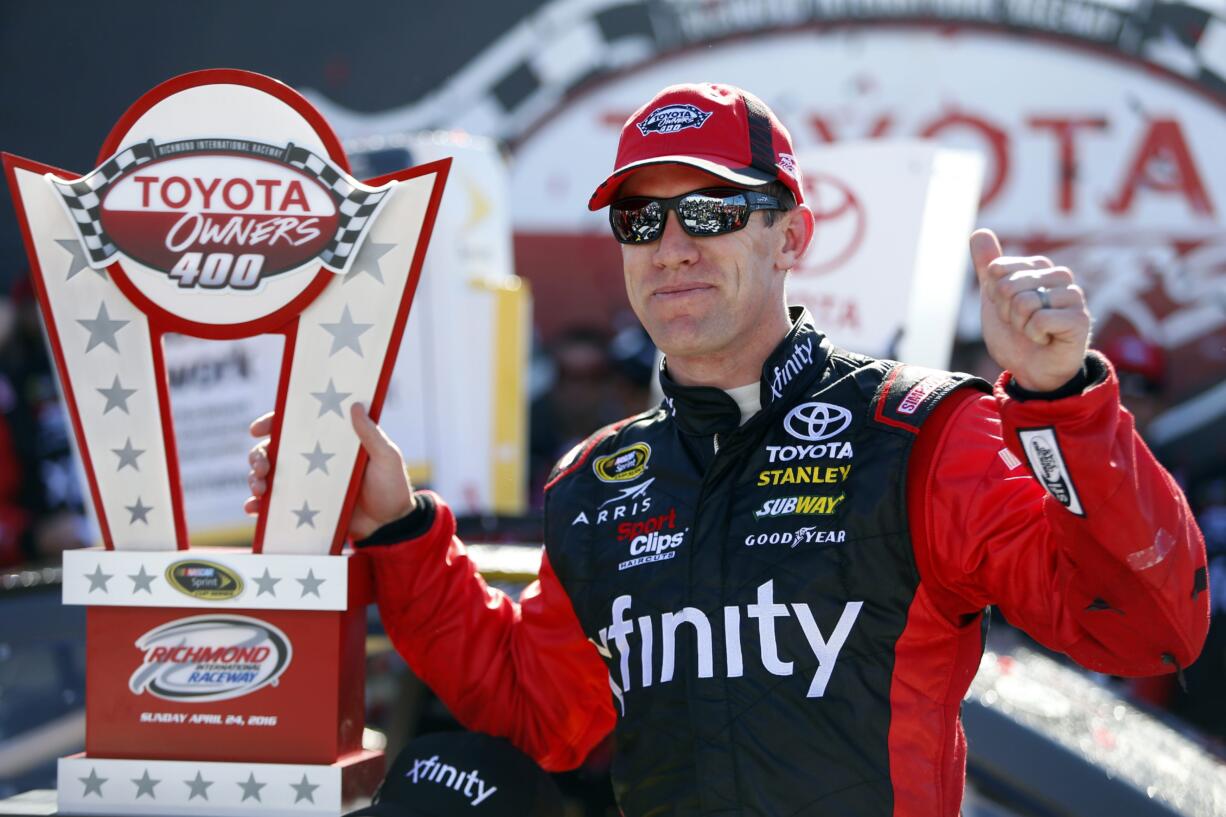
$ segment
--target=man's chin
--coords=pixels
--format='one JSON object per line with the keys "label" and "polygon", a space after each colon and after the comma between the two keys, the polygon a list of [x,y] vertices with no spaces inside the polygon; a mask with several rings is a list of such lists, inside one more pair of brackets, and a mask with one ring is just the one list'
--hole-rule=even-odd
{"label": "man's chin", "polygon": [[675,322],[657,332],[649,332],[658,348],[668,357],[675,359],[686,358],[700,358],[710,355],[721,347],[721,338],[715,336],[710,330],[704,331],[702,327],[690,322]]}

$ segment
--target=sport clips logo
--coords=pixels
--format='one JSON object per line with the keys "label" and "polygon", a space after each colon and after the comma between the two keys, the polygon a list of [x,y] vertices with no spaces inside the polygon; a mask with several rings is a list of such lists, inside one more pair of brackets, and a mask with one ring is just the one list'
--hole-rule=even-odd
{"label": "sport clips logo", "polygon": [[671,534],[664,532],[676,528],[676,512],[674,507],[667,513],[637,522],[624,522],[619,525],[617,539],[620,543],[629,540],[629,553],[632,558],[618,564],[619,571],[649,563],[670,560],[676,556],[676,550],[683,544],[689,528]]}

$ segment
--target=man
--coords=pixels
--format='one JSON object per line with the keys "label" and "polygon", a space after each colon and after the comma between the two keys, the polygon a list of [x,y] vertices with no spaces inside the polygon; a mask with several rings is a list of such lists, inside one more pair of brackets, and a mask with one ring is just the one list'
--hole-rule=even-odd
{"label": "man", "polygon": [[[562,460],[545,491],[545,552],[538,580],[515,603],[485,587],[454,537],[454,518],[439,497],[411,492],[397,449],[358,407],[352,419],[370,459],[351,533],[372,557],[382,617],[397,648],[467,727],[505,736],[548,769],[573,767],[614,726],[618,743],[612,774],[620,808],[627,815],[956,815],[962,794],[966,753],[958,706],[979,664],[983,610],[992,603],[1041,641],[1098,671],[1132,675],[1173,671],[1193,661],[1204,638],[1207,615],[1203,543],[1180,492],[1134,434],[1108,363],[1087,350],[1090,319],[1072,274],[1042,258],[1005,258],[990,231],[972,235],[972,253],[982,287],[985,342],[1006,372],[994,393],[970,378],[864,358],[832,347],[803,312],[785,307],[785,280],[814,233],[786,131],[760,100],[727,85],[668,87],[626,121],[614,171],[591,198],[592,209],[610,205],[631,305],[665,357],[662,406],[600,431]],[[260,448],[253,453],[251,511],[264,490],[269,463]]]}

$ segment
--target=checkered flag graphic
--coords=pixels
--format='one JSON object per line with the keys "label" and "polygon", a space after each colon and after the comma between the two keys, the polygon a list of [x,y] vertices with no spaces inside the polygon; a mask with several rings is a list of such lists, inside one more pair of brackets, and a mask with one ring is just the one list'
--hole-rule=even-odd
{"label": "checkered flag graphic", "polygon": [[[193,152],[221,152],[247,154],[264,158],[275,156],[322,184],[332,196],[340,215],[337,231],[319,257],[324,266],[335,272],[344,273],[391,187],[375,189],[365,186],[326,159],[305,148],[291,143],[283,147],[239,140],[187,140],[159,145],[149,140],[122,150],[88,175],[76,180],[65,180],[49,175],[49,179],[59,192],[93,267],[100,268],[110,263],[119,251],[104,229],[100,219],[101,201],[108,187],[130,171],[162,156],[183,155]],[[218,141],[224,141],[224,147],[215,147]]]}
{"label": "checkered flag graphic", "polygon": [[338,272],[344,272],[381,204],[391,188],[373,189],[362,186],[359,182],[325,160],[305,149],[291,144],[287,147],[285,159],[287,163],[304,171],[322,183],[331,193],[336,201],[340,215],[340,222],[336,233],[320,255],[320,259],[324,266]]}
{"label": "checkered flag graphic", "polygon": [[114,258],[118,249],[104,231],[100,219],[101,197],[107,187],[129,170],[140,166],[157,157],[157,149],[153,141],[149,140],[121,151],[89,174],[74,181],[65,181],[50,175],[48,177],[61,196],[90,260],[91,266],[97,268],[105,266]]}

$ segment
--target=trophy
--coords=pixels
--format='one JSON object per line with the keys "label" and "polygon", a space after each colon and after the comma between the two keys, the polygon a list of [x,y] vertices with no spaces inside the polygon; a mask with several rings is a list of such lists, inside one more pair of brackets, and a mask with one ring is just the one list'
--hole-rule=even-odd
{"label": "trophy", "polygon": [[[101,148],[98,167],[84,176],[6,154],[4,159],[47,332],[104,546],[64,553],[63,602],[87,606],[86,752],[58,761],[58,810],[76,814],[336,815],[371,794],[383,774],[383,754],[363,749],[365,608],[371,597],[368,567],[362,556],[342,551],[365,460],[348,413],[356,401],[379,417],[451,161],[443,160],[362,181],[350,177],[345,155],[328,124],[302,96],[274,79],[239,70],[207,70],[171,79],[141,97],[118,122]],[[217,340],[280,334],[284,347],[269,454],[273,467],[251,549],[192,548],[183,508],[163,349],[167,332]]]}

